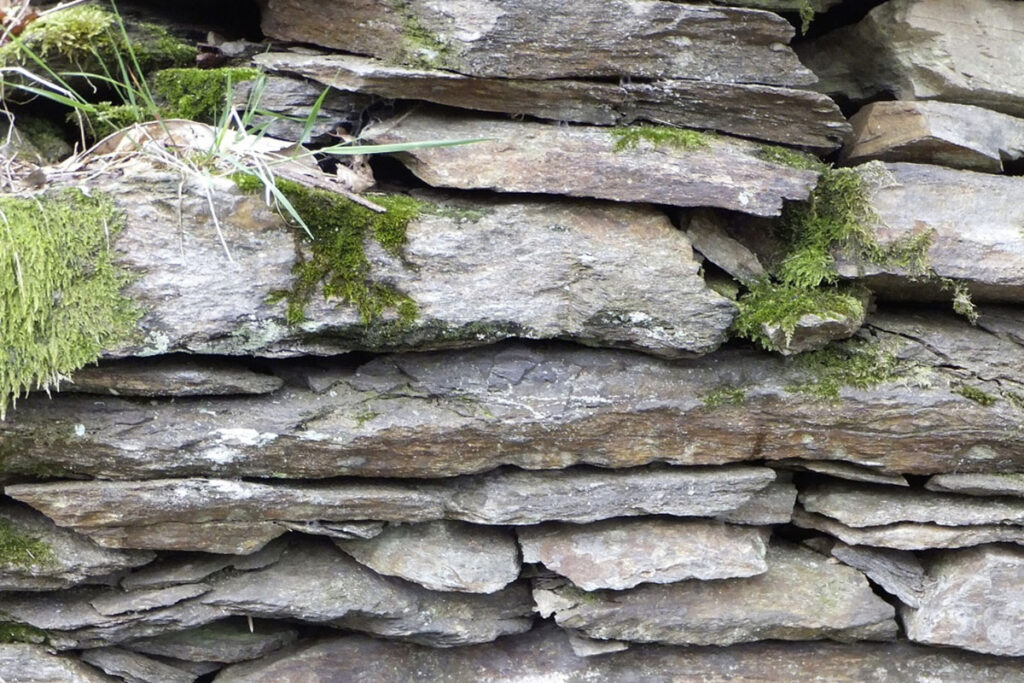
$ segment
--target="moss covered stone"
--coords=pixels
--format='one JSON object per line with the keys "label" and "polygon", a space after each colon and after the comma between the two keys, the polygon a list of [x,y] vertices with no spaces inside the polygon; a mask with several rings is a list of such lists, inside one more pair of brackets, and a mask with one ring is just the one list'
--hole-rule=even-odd
{"label": "moss covered stone", "polygon": [[129,278],[113,264],[110,241],[123,228],[123,218],[109,198],[68,189],[30,198],[0,197],[0,417],[11,399],[34,388],[45,388],[98,358],[102,350],[129,338],[141,313],[120,291]]}
{"label": "moss covered stone", "polygon": [[52,565],[54,561],[53,549],[45,543],[39,540],[20,533],[8,520],[0,518],[0,567],[24,569],[35,567],[44,567]]}
{"label": "moss covered stone", "polygon": [[656,147],[665,146],[685,150],[708,148],[712,137],[709,133],[694,130],[667,126],[637,125],[625,127],[614,128],[609,132],[614,141],[614,151],[621,151],[638,148],[642,140]]}
{"label": "moss covered stone", "polygon": [[47,642],[46,632],[29,625],[10,622],[0,622],[0,644],[19,643],[26,643],[39,644]]}
{"label": "moss covered stone", "polygon": [[725,405],[738,405],[742,404],[746,397],[746,391],[743,387],[723,386],[706,393],[701,399],[703,404],[709,408],[715,408]]}
{"label": "moss covered stone", "polygon": [[845,386],[861,389],[868,389],[885,382],[892,381],[908,373],[910,369],[896,357],[895,353],[884,345],[863,340],[853,340],[833,344],[821,350],[800,354],[793,362],[803,379],[786,387],[788,391],[830,400],[838,400],[840,389]]}
{"label": "moss covered stone", "polygon": [[973,386],[967,384],[954,387],[953,391],[968,399],[987,407],[993,405],[998,401],[997,397]]}
{"label": "moss covered stone", "polygon": [[215,69],[174,68],[157,71],[153,77],[153,90],[155,95],[165,103],[161,113],[168,118],[179,118],[210,123],[214,122],[230,103],[231,88],[233,84],[256,79],[260,74],[259,70],[252,68],[219,68]]}
{"label": "moss covered stone", "polygon": [[[372,211],[340,195],[286,180],[277,180],[277,186],[309,229],[312,238],[309,242],[310,256],[294,266],[295,283],[290,291],[273,293],[272,300],[287,300],[286,320],[292,325],[305,321],[305,307],[320,286],[326,299],[340,299],[356,307],[365,326],[373,326],[379,336],[390,336],[412,323],[418,315],[417,305],[410,297],[387,284],[373,281],[365,249],[366,240],[372,238],[392,255],[400,256],[405,245],[407,225],[423,213],[424,203],[401,194],[374,194],[367,197],[387,210],[382,213]],[[263,190],[262,182],[255,177],[241,175],[234,177],[242,191],[255,192]],[[379,320],[386,311],[397,312],[397,320]]]}

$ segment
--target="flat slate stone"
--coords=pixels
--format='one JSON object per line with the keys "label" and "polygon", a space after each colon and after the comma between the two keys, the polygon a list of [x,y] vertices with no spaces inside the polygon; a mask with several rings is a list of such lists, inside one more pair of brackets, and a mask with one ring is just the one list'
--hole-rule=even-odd
{"label": "flat slate stone", "polygon": [[932,491],[956,493],[980,496],[1009,496],[1024,497],[1024,473],[986,474],[969,474],[951,473],[929,477],[924,487]]}
{"label": "flat slate stone", "polygon": [[715,516],[717,520],[725,522],[757,526],[789,523],[797,495],[797,489],[792,483],[788,472],[777,470],[777,480],[758,492],[745,503],[733,510]]}
{"label": "flat slate stone", "polygon": [[375,144],[397,144],[436,139],[484,139],[474,144],[413,150],[396,155],[416,175],[430,186],[603,198],[623,202],[642,202],[684,207],[698,206],[723,208],[762,216],[780,215],[784,200],[805,200],[817,182],[818,173],[764,160],[761,145],[731,137],[706,135],[688,148],[640,141],[635,148],[622,148],[613,129],[588,126],[563,126],[468,114],[452,110],[421,107],[406,115],[374,125],[362,132],[362,139]]}
{"label": "flat slate stone", "polygon": [[[863,575],[848,567],[832,563],[808,548],[781,543],[771,545],[767,554],[768,572],[754,577],[704,581],[692,580],[669,584],[648,584],[625,591],[584,592],[570,586],[555,589],[535,588],[537,604],[552,603],[555,621],[563,627],[575,629],[592,638],[691,645],[723,645],[760,640],[866,639],[881,640],[896,637],[895,609],[874,595]],[[554,593],[554,602],[542,594]]]}
{"label": "flat slate stone", "polygon": [[586,525],[550,524],[533,527],[521,527],[517,531],[525,562],[541,562],[549,569],[570,579],[573,584],[586,591],[605,589],[623,590],[644,583],[670,583],[687,579],[716,579],[751,576],[767,571],[765,557],[768,529],[734,526],[707,520],[613,519]]}
{"label": "flat slate stone", "polygon": [[831,535],[850,545],[861,545],[906,550],[923,550],[943,548],[958,548],[997,542],[1012,542],[1024,544],[1024,527],[1004,525],[944,526],[936,524],[907,522],[871,527],[850,527],[825,516],[807,512],[798,506],[793,512],[792,523],[799,527],[820,531]]}
{"label": "flat slate stone", "polygon": [[520,570],[519,550],[513,535],[505,530],[444,520],[408,525],[391,525],[373,538],[366,540],[334,540],[336,545],[359,562],[381,574],[403,578],[432,590],[477,593],[494,593],[518,578]]}
{"label": "flat slate stone", "polygon": [[299,75],[338,90],[402,100],[417,100],[478,111],[525,115],[557,121],[602,125],[628,125],[638,121],[654,121],[661,124],[716,131],[756,139],[825,151],[836,148],[851,129],[833,100],[824,95],[805,90],[755,84],[682,79],[635,82],[626,80],[617,84],[584,80],[548,80],[479,78],[437,69],[403,67],[353,55],[272,52],[257,55],[253,62],[268,72]]}
{"label": "flat slate stone", "polygon": [[0,531],[5,537],[27,539],[41,544],[48,549],[47,554],[27,563],[11,561],[0,556],[0,591],[41,591],[58,590],[82,583],[108,583],[115,574],[146,564],[155,559],[155,554],[147,551],[121,551],[101,547],[86,537],[58,527],[49,519],[30,508],[8,502],[0,507]]}
{"label": "flat slate stone", "polygon": [[818,473],[841,479],[906,487],[910,485],[904,476],[875,471],[854,464],[837,461],[796,460],[789,461],[776,461],[772,466],[791,467],[796,469]]}
{"label": "flat slate stone", "polygon": [[901,616],[910,640],[937,645],[949,645],[979,652],[1011,656],[1024,656],[1024,607],[1020,604],[1024,582],[1024,548],[1003,545],[987,545],[963,550],[942,552],[929,563],[928,571],[931,581],[927,586],[918,609],[902,608]]}
{"label": "flat slate stone", "polygon": [[260,658],[294,643],[298,637],[297,631],[289,626],[261,620],[248,621],[241,618],[232,618],[211,623],[192,629],[168,633],[153,637],[137,640],[124,644],[125,648],[145,654],[196,662],[236,663]]}
{"label": "flat slate stone", "polygon": [[847,526],[858,527],[880,526],[904,522],[931,523],[947,526],[985,525],[990,524],[1024,525],[1024,501],[1013,498],[984,499],[974,496],[941,493],[918,489],[896,489],[886,486],[841,482],[812,484],[802,489],[798,497],[805,510],[830,517]]}
{"label": "flat slate stone", "polygon": [[82,660],[97,667],[127,683],[191,683],[197,678],[195,674],[134,652],[115,647],[87,649],[81,655]]}
{"label": "flat slate stone", "polygon": [[53,683],[57,681],[64,683],[112,683],[116,680],[71,656],[52,654],[43,646],[28,644],[0,644],[0,671],[5,680],[20,683]]}
{"label": "flat slate stone", "polygon": [[1018,67],[1024,34],[1024,6],[1017,2],[998,0],[892,0],[876,7],[859,23],[833,31],[797,48],[802,60],[821,79],[814,89],[860,102],[883,92],[900,100],[939,100],[980,106],[1018,116],[1024,116],[1024,75]]}
{"label": "flat slate stone", "polygon": [[[127,541],[142,547],[188,550],[200,545],[217,547],[216,553],[251,544],[244,534],[245,524],[271,524],[278,520],[368,519],[401,522],[417,522],[450,519],[486,524],[532,525],[546,521],[589,522],[616,516],[663,514],[678,516],[712,516],[734,510],[775,479],[774,471],[761,467],[724,466],[716,468],[663,468],[608,471],[581,469],[534,472],[510,470],[433,482],[345,481],[321,484],[275,484],[213,479],[156,480],[145,482],[116,482],[96,481],[8,486],[7,494],[37,506],[60,524],[70,526],[113,546]],[[227,516],[237,528],[235,538],[209,540],[207,528]],[[182,531],[171,539],[157,532],[170,523]]]}
{"label": "flat slate stone", "polygon": [[[808,85],[816,80],[786,45],[795,31],[784,19],[766,12],[638,0],[583,0],[554,8],[542,0],[507,0],[497,3],[480,0],[456,0],[441,7],[425,0],[409,0],[399,8],[369,0],[358,0],[341,5],[327,0],[263,0],[261,7],[262,32],[274,40],[307,43],[372,56],[387,62],[426,65],[477,77],[544,79],[575,77],[616,77],[673,78],[782,85]],[[579,50],[581,38],[586,40],[587,50]]]}
{"label": "flat slate stone", "polygon": [[64,392],[150,397],[165,396],[182,397],[191,396],[261,394],[274,392],[283,386],[283,380],[274,376],[253,372],[241,364],[227,359],[188,359],[171,356],[141,359],[110,360],[99,366],[89,366],[76,371],[69,380],[60,384],[59,389]]}
{"label": "flat slate stone", "polygon": [[440,650],[410,644],[352,635],[317,641],[267,659],[232,666],[219,675],[218,683],[278,683],[285,681],[336,680],[393,683],[452,681],[588,680],[603,681],[679,681],[697,683],[704,681],[874,681],[927,680],[936,683],[963,683],[967,681],[1019,681],[1020,661],[956,650],[925,647],[905,642],[761,642],[725,647],[633,646],[629,650],[596,657],[578,657],[570,647],[567,634],[554,628],[540,627],[526,634],[502,639],[496,643]]}
{"label": "flat slate stone", "polygon": [[932,164],[956,168],[1001,174],[1004,161],[1024,157],[1024,120],[976,106],[934,101],[919,102],[887,101],[868,104],[851,118],[852,134],[840,156],[845,163],[855,164],[871,160]]}
{"label": "flat slate stone", "polygon": [[897,597],[902,603],[911,607],[918,607],[928,581],[925,575],[925,570],[917,556],[910,552],[890,549],[881,549],[862,546],[853,546],[837,541],[831,546],[829,553],[844,563],[861,571],[887,592]]}

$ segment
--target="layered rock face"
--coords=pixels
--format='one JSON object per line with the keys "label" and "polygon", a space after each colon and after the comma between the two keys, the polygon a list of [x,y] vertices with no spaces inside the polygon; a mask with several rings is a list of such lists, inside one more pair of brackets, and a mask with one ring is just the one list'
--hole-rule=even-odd
{"label": "layered rock face", "polygon": [[[651,0],[393,2],[264,0],[259,8],[266,44],[244,60],[269,75],[266,109],[304,117],[316,128],[279,117],[269,130],[289,144],[345,134],[383,148],[389,158],[284,166],[274,192],[232,172],[188,172],[147,146],[108,145],[51,172],[38,201],[70,185],[109,199],[125,226],[110,239],[138,325],[52,391],[21,396],[0,424],[0,681],[393,681],[1022,680],[1024,628],[1024,180],[1015,173],[1024,149],[1020,37],[1024,5],[1006,0],[887,0],[865,13],[853,0],[739,0],[697,4]],[[378,184],[360,198],[338,179],[358,176]]]}

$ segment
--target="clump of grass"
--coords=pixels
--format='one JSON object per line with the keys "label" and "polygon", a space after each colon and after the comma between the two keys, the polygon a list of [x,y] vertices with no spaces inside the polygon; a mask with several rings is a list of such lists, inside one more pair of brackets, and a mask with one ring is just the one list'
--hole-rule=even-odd
{"label": "clump of grass", "polygon": [[710,147],[711,135],[700,131],[666,126],[638,125],[625,127],[614,128],[609,132],[614,141],[613,150],[618,152],[637,148],[642,141],[655,146],[666,146],[686,150],[704,149]]}

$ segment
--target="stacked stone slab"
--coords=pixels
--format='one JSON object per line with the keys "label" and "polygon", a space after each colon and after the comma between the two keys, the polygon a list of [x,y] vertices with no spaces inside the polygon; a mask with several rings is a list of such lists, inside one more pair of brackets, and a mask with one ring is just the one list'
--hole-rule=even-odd
{"label": "stacked stone slab", "polygon": [[[381,98],[400,100],[396,114],[362,131],[377,144],[480,137],[480,143],[398,153],[396,159],[425,185],[410,191],[421,207],[399,253],[368,237],[364,244],[371,282],[394,288],[416,304],[411,321],[390,310],[368,320],[353,304],[314,295],[294,322],[280,294],[311,252],[294,225],[226,179],[184,179],[134,154],[114,174],[92,174],[89,191],[111,194],[127,224],[114,246],[133,277],[125,292],[145,311],[136,339],[108,351],[52,395],[29,395],[0,423],[0,680],[155,681],[716,680],[1017,680],[1024,654],[1024,212],[1020,178],[1000,174],[1020,156],[1019,73],[994,72],[983,84],[948,75],[942,88],[909,57],[953,32],[940,18],[955,3],[888,0],[858,23],[799,46],[814,78],[789,46],[800,2],[263,0],[263,29],[274,48],[253,60],[276,82],[279,110],[311,107],[310,84],[334,87],[324,117],[347,117]],[[778,143],[860,164],[882,244],[928,232],[930,280],[836,256],[840,275],[859,281],[881,301],[865,320],[806,323],[818,348],[833,336],[844,342],[784,357],[729,340],[737,304],[710,285],[715,268],[748,287],[764,274],[770,227],[788,202],[807,200],[821,171],[779,162]],[[984,41],[957,38],[946,68],[1012,49],[1015,3],[973,0]],[[935,305],[935,280],[966,283],[979,307],[976,324]],[[866,105],[849,127],[830,95],[866,99],[888,89],[901,98]],[[639,122],[693,128],[676,142],[631,135]],[[824,0],[806,5],[822,14],[842,3]]]}

